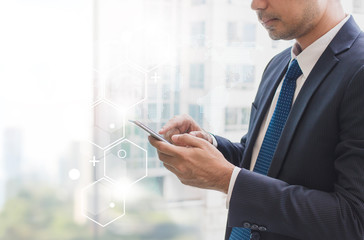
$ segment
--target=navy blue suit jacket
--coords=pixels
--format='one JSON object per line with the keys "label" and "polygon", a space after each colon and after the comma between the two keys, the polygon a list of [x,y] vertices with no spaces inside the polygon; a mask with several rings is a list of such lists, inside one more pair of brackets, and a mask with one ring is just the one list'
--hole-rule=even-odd
{"label": "navy blue suit jacket", "polygon": [[228,161],[243,168],[238,175],[232,194],[228,216],[226,239],[228,239],[232,227],[248,227],[252,229],[254,239],[273,240],[299,239],[344,240],[364,239],[364,34],[351,17],[338,33],[317,62],[302,88],[292,108],[275,153],[267,176],[262,175],[249,171],[252,150],[264,117],[270,106],[274,94],[279,83],[285,74],[290,58],[290,48],[284,51],[273,58],[264,71],[257,94],[252,106],[248,133],[242,138],[240,143],[233,143],[226,139],[216,136],[218,147]]}

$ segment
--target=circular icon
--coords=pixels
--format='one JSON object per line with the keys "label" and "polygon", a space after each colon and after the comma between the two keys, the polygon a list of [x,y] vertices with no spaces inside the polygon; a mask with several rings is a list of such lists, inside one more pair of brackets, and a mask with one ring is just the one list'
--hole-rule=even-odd
{"label": "circular icon", "polygon": [[109,126],[110,129],[114,129],[115,128],[115,124],[114,123],[110,123]]}
{"label": "circular icon", "polygon": [[125,150],[119,150],[117,154],[119,158],[124,159],[125,158],[127,154]]}
{"label": "circular icon", "polygon": [[109,206],[110,208],[114,208],[115,207],[115,203],[114,202],[110,202]]}
{"label": "circular icon", "polygon": [[71,169],[68,174],[70,179],[72,180],[76,180],[79,179],[80,175],[80,171],[77,169]]}

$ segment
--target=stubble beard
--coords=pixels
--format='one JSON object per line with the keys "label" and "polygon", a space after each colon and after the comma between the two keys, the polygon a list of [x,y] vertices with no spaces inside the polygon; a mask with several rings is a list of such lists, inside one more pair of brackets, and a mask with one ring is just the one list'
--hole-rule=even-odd
{"label": "stubble beard", "polygon": [[[308,5],[304,11],[303,15],[302,15],[301,19],[294,21],[291,23],[280,22],[280,24],[287,25],[282,29],[284,30],[279,31],[276,27],[272,26],[273,27],[266,27],[266,31],[267,30],[269,35],[272,40],[290,40],[299,38],[305,35],[310,32],[314,28],[316,24],[315,24],[314,20],[318,15],[319,14],[316,6]],[[259,18],[261,18],[262,14],[258,13]],[[279,21],[282,19],[278,17]]]}

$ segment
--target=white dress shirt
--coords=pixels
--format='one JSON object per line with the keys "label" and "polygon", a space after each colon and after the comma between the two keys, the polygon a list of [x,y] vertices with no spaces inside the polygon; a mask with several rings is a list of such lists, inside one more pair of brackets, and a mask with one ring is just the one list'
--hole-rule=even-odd
{"label": "white dress shirt", "polygon": [[[302,71],[302,75],[297,79],[295,93],[293,99],[293,105],[302,87],[313,68],[325,50],[336,35],[342,27],[347,21],[351,17],[349,15],[328,32],[305,49],[302,52],[298,43],[295,43],[291,51],[291,60],[296,59]],[[261,126],[260,130],[253,148],[250,170],[253,171],[261,146],[266,132],[274,111],[276,106],[281,89],[284,77],[283,77],[276,91],[270,107],[266,114]],[[230,180],[226,204],[227,208],[229,208],[229,204],[236,179],[241,169],[240,167],[235,167]],[[213,142],[216,147],[217,145],[217,141],[213,136]]]}

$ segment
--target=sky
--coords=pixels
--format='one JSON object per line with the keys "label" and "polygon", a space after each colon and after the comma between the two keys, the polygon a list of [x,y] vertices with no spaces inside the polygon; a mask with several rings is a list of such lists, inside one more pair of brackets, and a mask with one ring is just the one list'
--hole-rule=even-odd
{"label": "sky", "polygon": [[83,139],[87,130],[84,126],[85,117],[89,108],[92,90],[92,1],[82,0],[73,1],[69,0],[54,0],[50,1],[30,0],[14,0],[8,1],[0,0],[0,132],[0,147],[2,144],[2,133],[5,128],[15,127],[23,130],[25,143],[24,150],[27,162],[24,168],[30,171],[43,167],[50,171],[56,171],[53,162],[71,139]]}

